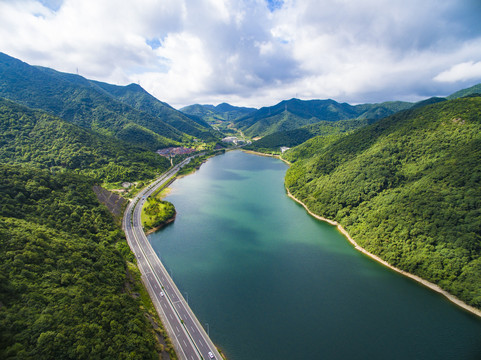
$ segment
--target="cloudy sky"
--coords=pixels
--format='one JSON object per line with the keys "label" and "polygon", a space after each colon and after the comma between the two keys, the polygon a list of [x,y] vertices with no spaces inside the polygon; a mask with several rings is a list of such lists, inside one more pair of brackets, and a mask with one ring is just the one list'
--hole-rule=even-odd
{"label": "cloudy sky", "polygon": [[416,101],[431,96],[445,96],[455,91],[481,82],[481,0],[180,0],[0,0],[0,51],[34,65],[42,65],[66,72],[76,72],[85,77],[121,85],[137,82],[153,95],[177,108],[194,103],[217,104],[224,101],[239,106],[262,107],[295,97],[306,99],[333,99],[350,103],[377,102],[392,100]]}

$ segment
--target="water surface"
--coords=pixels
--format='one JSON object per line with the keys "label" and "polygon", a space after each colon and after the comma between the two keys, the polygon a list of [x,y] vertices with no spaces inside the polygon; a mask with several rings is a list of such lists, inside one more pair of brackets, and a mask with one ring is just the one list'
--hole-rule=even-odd
{"label": "water surface", "polygon": [[388,269],[355,250],[334,227],[310,217],[302,207],[286,196],[282,180],[288,167],[279,160],[235,151],[211,159],[194,174],[178,180],[171,185],[172,191],[166,199],[174,204],[178,213],[174,224],[148,237],[200,321],[210,333],[212,339],[227,355],[230,360],[255,359],[269,360],[302,359],[481,359],[481,320],[451,304],[443,297]]}

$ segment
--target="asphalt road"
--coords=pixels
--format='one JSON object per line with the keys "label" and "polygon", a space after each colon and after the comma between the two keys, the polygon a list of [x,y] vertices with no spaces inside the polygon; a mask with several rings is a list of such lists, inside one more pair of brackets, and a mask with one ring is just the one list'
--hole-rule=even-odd
{"label": "asphalt road", "polygon": [[136,196],[128,205],[125,211],[123,221],[123,227],[130,247],[137,259],[137,264],[152,300],[173,343],[179,359],[193,360],[198,359],[211,359],[209,352],[217,359],[222,359],[212,342],[183,297],[151,246],[142,228],[140,217],[142,206],[146,199],[176,173],[181,167],[189,162],[191,158],[188,158],[165,173]]}

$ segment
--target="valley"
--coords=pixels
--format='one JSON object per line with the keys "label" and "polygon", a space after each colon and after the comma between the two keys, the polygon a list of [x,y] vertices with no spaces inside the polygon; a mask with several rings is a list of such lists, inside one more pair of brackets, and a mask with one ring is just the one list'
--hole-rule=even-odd
{"label": "valley", "polygon": [[[109,197],[108,189],[124,196],[126,207],[151,183],[191,156],[224,154],[237,147],[279,157],[291,164],[285,174],[284,187],[315,215],[335,221],[345,229],[360,246],[390,265],[432,283],[463,301],[478,312],[481,308],[481,105],[479,85],[460,90],[445,98],[433,97],[417,102],[394,101],[353,105],[332,100],[284,100],[275,105],[258,109],[222,103],[216,106],[195,104],[178,110],[154,97],[137,84],[118,86],[43,67],[33,66],[0,52],[0,164],[2,175],[0,217],[1,246],[0,337],[1,358],[81,358],[181,358],[179,345],[171,343],[172,331],[163,329],[152,305],[145,297],[138,264],[121,228],[118,207],[114,216],[98,201],[93,189],[104,199]],[[175,218],[174,205],[156,200],[148,200],[144,209],[143,231]],[[235,170],[222,173],[223,179],[212,176],[211,180],[240,180],[253,158],[236,157]],[[225,206],[247,206],[249,215],[269,216],[254,203],[241,205],[233,202]],[[197,158],[179,174],[188,174],[201,166],[206,158]],[[248,171],[264,172],[277,165],[260,165]],[[255,258],[260,255],[254,246],[249,254]],[[218,346],[222,347],[223,336],[217,332]],[[245,223],[237,228],[229,228],[233,233],[243,230]],[[200,258],[198,264],[191,262],[193,270],[205,262]],[[175,221],[159,235],[177,226]],[[212,191],[206,183],[203,196]],[[198,213],[206,210],[200,203]]]}

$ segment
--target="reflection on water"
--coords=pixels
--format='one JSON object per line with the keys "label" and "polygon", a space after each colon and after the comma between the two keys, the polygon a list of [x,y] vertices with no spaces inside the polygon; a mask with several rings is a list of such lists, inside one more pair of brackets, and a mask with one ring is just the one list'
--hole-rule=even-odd
{"label": "reflection on water", "polygon": [[309,216],[304,209],[285,195],[283,179],[287,166],[279,160],[235,151],[209,160],[198,172],[177,181],[172,185],[174,191],[166,198],[176,206],[178,215],[174,224],[150,236],[154,248],[171,271],[180,290],[188,293],[190,304],[202,324],[209,323],[210,336],[227,354],[230,360],[257,359],[481,359],[481,321],[459,309],[437,294],[371,260],[354,249],[333,226],[318,221]]}

